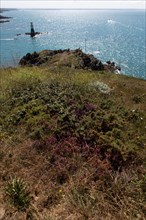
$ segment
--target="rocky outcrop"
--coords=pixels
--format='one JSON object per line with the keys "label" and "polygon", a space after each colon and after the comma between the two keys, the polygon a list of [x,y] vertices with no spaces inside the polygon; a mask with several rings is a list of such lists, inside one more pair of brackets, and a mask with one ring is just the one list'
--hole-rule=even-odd
{"label": "rocky outcrop", "polygon": [[0,24],[1,23],[9,22],[9,20],[0,20]]}
{"label": "rocky outcrop", "polygon": [[1,23],[9,22],[10,21],[5,19],[10,19],[12,17],[8,17],[0,15],[0,23]]}
{"label": "rocky outcrop", "polygon": [[[39,66],[45,64],[45,65],[49,65],[49,61],[51,61],[54,57],[55,59],[55,55],[62,54],[65,52],[69,51],[67,50],[46,50],[42,51],[37,53],[38,52],[31,53],[33,54],[28,53],[23,57],[22,58],[19,63],[20,65],[25,66],[25,65],[30,66]],[[58,60],[56,61],[59,61],[59,57]]]}
{"label": "rocky outcrop", "polygon": [[113,71],[114,70],[115,71],[119,71],[120,72],[121,71],[121,67],[116,65],[115,62],[107,61],[105,67],[105,69]]}
{"label": "rocky outcrop", "polygon": [[22,66],[40,66],[44,65],[53,66],[59,66],[59,65],[63,66],[67,66],[71,68],[80,69],[88,69],[96,71],[108,70],[112,72],[114,72],[117,68],[117,66],[109,61],[105,64],[102,63],[101,60],[100,60],[96,58],[92,55],[83,53],[81,49],[72,50],[68,49],[64,49],[66,50],[46,50],[39,52],[29,53],[27,54],[23,57],[22,58],[19,63]]}
{"label": "rocky outcrop", "polygon": [[[40,32],[34,32],[34,36],[37,35],[43,34]],[[31,32],[26,32],[25,35],[27,35],[31,36],[32,35]],[[19,35],[21,35],[20,33]],[[18,37],[18,34],[17,35]]]}
{"label": "rocky outcrop", "polygon": [[82,53],[83,57],[82,55],[83,63],[83,68],[88,68],[92,70],[100,70],[98,71],[103,70],[104,70],[104,66],[102,62],[94,57],[93,55],[90,55]]}

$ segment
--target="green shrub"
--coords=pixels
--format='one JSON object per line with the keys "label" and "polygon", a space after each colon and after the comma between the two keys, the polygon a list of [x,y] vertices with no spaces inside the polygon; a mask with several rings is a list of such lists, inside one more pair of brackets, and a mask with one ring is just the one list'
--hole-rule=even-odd
{"label": "green shrub", "polygon": [[28,208],[30,201],[29,192],[23,180],[15,177],[16,178],[11,179],[11,181],[10,181],[5,189],[6,194],[9,198],[11,203],[19,210],[23,211],[27,208]]}

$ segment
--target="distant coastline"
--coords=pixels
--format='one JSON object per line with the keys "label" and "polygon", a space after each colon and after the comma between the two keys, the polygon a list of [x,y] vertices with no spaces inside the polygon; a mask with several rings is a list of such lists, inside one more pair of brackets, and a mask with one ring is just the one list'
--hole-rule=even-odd
{"label": "distant coastline", "polygon": [[11,19],[13,17],[9,17],[0,15],[0,23],[10,22],[8,21],[11,21],[6,19]]}
{"label": "distant coastline", "polygon": [[120,8],[89,8],[91,9],[85,8],[27,8],[23,7],[25,8],[2,8],[0,9],[0,13],[7,11],[18,10],[90,10],[88,11],[93,10],[109,10],[107,11],[111,10],[112,12],[112,10],[119,11],[117,10],[124,11],[128,10],[132,11],[130,10],[135,11],[146,11],[146,10],[145,8],[141,9],[128,8],[124,9]]}
{"label": "distant coastline", "polygon": [[2,13],[8,11],[19,10],[15,8],[0,8],[0,13]]}
{"label": "distant coastline", "polygon": [[105,8],[93,8],[89,9],[85,8],[27,8],[23,7],[25,8],[2,8],[0,9],[0,13],[6,12],[8,11],[23,10],[37,10],[37,11],[41,10],[45,10],[52,11],[50,10],[56,11],[54,10],[59,11],[107,11],[105,10],[112,11],[130,11],[128,10],[133,11],[146,11],[146,9],[129,9],[131,8],[124,9],[116,8],[118,9],[112,8],[114,9],[110,8],[111,9]]}
{"label": "distant coastline", "polygon": [[[10,22],[9,18],[10,19],[13,17],[3,16],[0,14],[0,23]],[[12,10],[14,9],[0,9],[0,13],[1,13]],[[16,10],[16,9],[15,8],[15,10]]]}

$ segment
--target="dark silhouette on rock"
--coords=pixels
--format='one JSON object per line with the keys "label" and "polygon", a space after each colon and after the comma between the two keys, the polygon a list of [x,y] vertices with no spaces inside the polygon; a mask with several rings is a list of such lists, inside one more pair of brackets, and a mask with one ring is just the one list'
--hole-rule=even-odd
{"label": "dark silhouette on rock", "polygon": [[[31,31],[30,32],[26,32],[25,35],[30,35],[32,38],[36,36],[36,35],[43,34],[40,32],[35,32],[34,27],[32,22],[30,23]],[[21,34],[17,35],[18,36]]]}
{"label": "dark silhouette on rock", "polygon": [[34,26],[33,28],[33,23],[31,21],[31,37],[34,37],[35,35]]}

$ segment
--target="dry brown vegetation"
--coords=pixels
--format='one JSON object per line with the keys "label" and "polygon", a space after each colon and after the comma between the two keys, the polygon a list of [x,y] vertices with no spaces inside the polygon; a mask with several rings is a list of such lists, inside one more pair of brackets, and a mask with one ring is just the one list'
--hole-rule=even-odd
{"label": "dry brown vegetation", "polygon": [[146,217],[146,186],[145,165],[146,131],[146,81],[130,77],[102,72],[98,73],[84,70],[75,70],[67,68],[60,68],[50,69],[46,67],[41,68],[31,67],[17,68],[1,69],[1,80],[0,84],[1,94],[0,100],[1,108],[1,117],[0,121],[1,129],[0,156],[0,219],[11,220],[87,220],[85,219],[94,220],[144,220]]}

